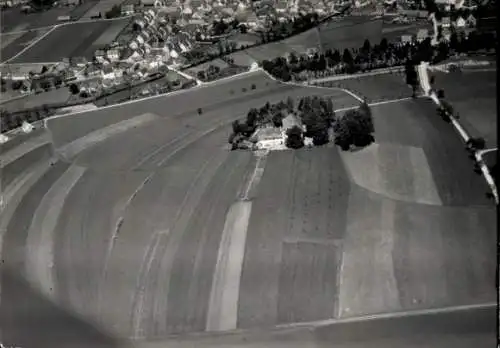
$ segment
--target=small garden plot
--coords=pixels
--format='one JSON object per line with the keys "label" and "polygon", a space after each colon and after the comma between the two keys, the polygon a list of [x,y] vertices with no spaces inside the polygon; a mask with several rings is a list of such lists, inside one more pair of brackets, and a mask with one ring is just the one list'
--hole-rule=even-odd
{"label": "small garden plot", "polygon": [[278,57],[284,56],[288,53],[287,48],[283,43],[275,42],[264,45],[250,48],[246,51],[248,55],[252,57],[258,61],[269,60]]}
{"label": "small garden plot", "polygon": [[200,71],[204,71],[208,70],[210,66],[216,67],[219,69],[223,69],[228,67],[229,66],[226,62],[219,58],[213,60],[193,67],[185,71],[192,76],[196,76]]}
{"label": "small garden plot", "polygon": [[256,62],[256,60],[248,55],[245,51],[241,51],[233,53],[227,56],[227,57],[232,59],[234,64],[238,66],[242,66],[249,67],[254,63]]}
{"label": "small garden plot", "polygon": [[246,46],[250,46],[260,42],[261,38],[257,35],[248,33],[246,34],[239,33],[229,37],[228,40],[236,43],[238,48],[239,47]]}
{"label": "small garden plot", "polygon": [[171,70],[170,69],[166,75],[165,79],[171,83],[174,83],[179,82],[181,85],[186,82],[190,80],[189,79],[182,75],[177,73],[177,72]]}

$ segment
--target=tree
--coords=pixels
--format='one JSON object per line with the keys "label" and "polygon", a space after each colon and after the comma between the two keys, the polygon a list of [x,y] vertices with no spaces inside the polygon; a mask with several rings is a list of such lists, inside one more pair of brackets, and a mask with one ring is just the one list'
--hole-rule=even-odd
{"label": "tree", "polygon": [[363,124],[363,132],[370,133],[370,134],[374,132],[375,131],[374,126],[372,113],[370,108],[366,100],[360,105],[360,106],[358,110],[360,116],[360,120]]}
{"label": "tree", "polygon": [[449,45],[451,49],[455,51],[459,51],[459,47],[458,34],[455,32],[453,32],[450,36],[450,40]]}
{"label": "tree", "polygon": [[365,39],[362,50],[366,53],[369,53],[371,50],[371,45],[369,40],[367,39]]}
{"label": "tree", "polygon": [[302,148],[304,145],[302,130],[299,126],[294,126],[287,130],[286,134],[287,136],[285,144],[287,148],[297,149]]}
{"label": "tree", "polygon": [[288,95],[286,103],[288,111],[289,113],[293,112],[294,108],[294,100],[289,96]]}
{"label": "tree", "polygon": [[292,51],[289,55],[289,60],[290,64],[296,64],[298,63],[298,59],[296,54],[293,52]]}
{"label": "tree", "polygon": [[80,88],[77,86],[79,85],[77,85],[73,83],[74,84],[70,84],[69,87],[70,92],[74,95],[78,94],[80,92]]}
{"label": "tree", "polygon": [[117,5],[113,5],[113,6],[109,11],[105,12],[105,18],[109,19],[114,18],[116,18],[121,16],[121,10],[120,6]]}
{"label": "tree", "polygon": [[341,147],[342,150],[345,151],[349,150],[350,146],[352,143],[352,136],[349,128],[347,123],[342,120],[343,116],[342,118],[337,119],[335,123],[333,128],[335,136],[335,144]]}
{"label": "tree", "polygon": [[379,47],[381,51],[381,52],[385,53],[387,51],[388,47],[388,42],[386,38],[382,38],[380,44],[379,43]]}
{"label": "tree", "polygon": [[342,60],[344,63],[348,65],[348,66],[353,64],[353,58],[351,52],[346,48],[343,53]]}
{"label": "tree", "polygon": [[283,114],[280,112],[275,112],[272,118],[272,122],[274,126],[278,128],[283,127],[283,121],[282,123],[283,118]]}
{"label": "tree", "polygon": [[202,80],[206,80],[206,76],[204,71],[202,70],[200,71],[198,71],[197,74],[198,79],[204,81]]}
{"label": "tree", "polygon": [[354,145],[359,147],[363,147],[368,145],[374,141],[374,138],[372,134],[374,132],[374,128],[371,111],[366,102],[363,102],[358,109],[347,111],[342,117],[338,118],[334,124],[335,139],[335,143],[340,146],[341,146],[343,150],[349,149],[350,145]]}
{"label": "tree", "polygon": [[232,126],[233,133],[237,134],[241,133],[242,128],[240,122],[238,120],[234,120],[236,121],[233,121]]}
{"label": "tree", "polygon": [[256,125],[258,116],[258,112],[257,109],[253,108],[249,110],[249,111],[247,114],[246,124],[253,127]]}

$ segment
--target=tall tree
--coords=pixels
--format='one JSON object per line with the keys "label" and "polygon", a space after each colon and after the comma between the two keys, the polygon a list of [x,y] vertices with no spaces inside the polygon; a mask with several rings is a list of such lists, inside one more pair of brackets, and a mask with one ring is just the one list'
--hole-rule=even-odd
{"label": "tall tree", "polygon": [[363,46],[363,48],[362,48],[365,53],[369,53],[371,50],[371,45],[369,40],[367,39],[365,39]]}
{"label": "tall tree", "polygon": [[353,63],[353,58],[351,52],[346,48],[343,53],[342,59],[344,63],[348,65],[352,65]]}
{"label": "tall tree", "polygon": [[287,135],[285,144],[288,148],[297,149],[302,148],[304,145],[302,130],[299,126],[294,126],[287,130],[286,135]]}
{"label": "tall tree", "polygon": [[379,47],[381,51],[381,52],[385,53],[387,51],[388,47],[388,42],[386,38],[382,38],[380,43]]}

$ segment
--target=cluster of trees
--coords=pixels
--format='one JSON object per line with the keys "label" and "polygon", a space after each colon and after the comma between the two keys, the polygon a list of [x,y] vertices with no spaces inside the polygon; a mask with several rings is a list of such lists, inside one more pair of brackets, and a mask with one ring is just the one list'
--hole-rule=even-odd
{"label": "cluster of trees", "polygon": [[301,14],[296,17],[288,19],[288,21],[284,22],[280,22],[276,20],[269,22],[266,28],[260,32],[261,43],[266,43],[278,41],[300,33],[315,27],[319,25],[321,21],[317,13],[310,13],[308,14]]}
{"label": "cluster of trees", "polygon": [[293,99],[289,97],[286,102],[282,101],[272,104],[268,102],[260,108],[253,108],[248,111],[246,119],[242,121],[237,120],[232,123],[232,132],[229,138],[228,142],[233,145],[233,149],[251,147],[251,144],[255,143],[257,139],[249,139],[254,134],[258,127],[263,127],[268,125],[272,125],[275,127],[282,127],[282,121],[287,114],[294,112],[294,104]]}
{"label": "cluster of trees", "polygon": [[266,60],[262,62],[262,67],[274,76],[287,81],[293,76],[298,78],[302,72],[318,72],[328,70],[332,70],[338,73],[354,73],[358,71],[365,71],[378,68],[401,65],[412,51],[423,51],[424,47],[430,46],[430,39],[427,43],[413,45],[409,44],[397,44],[389,43],[384,37],[379,44],[372,45],[369,40],[365,40],[363,46],[357,49],[345,49],[341,51],[337,49],[328,49],[323,53],[317,52],[312,55],[297,55],[294,53],[289,54],[288,59],[281,57],[276,58],[270,61]]}
{"label": "cluster of trees", "polygon": [[230,31],[236,29],[240,26],[240,22],[235,18],[229,23],[224,22],[221,18],[219,21],[215,20],[213,21],[211,29],[211,34],[215,36],[223,35],[228,33]]}
{"label": "cluster of trees", "polygon": [[453,32],[449,41],[441,41],[437,47],[432,46],[430,37],[420,42],[404,43],[389,43],[384,37],[379,44],[372,45],[367,39],[359,49],[346,49],[342,52],[332,48],[322,53],[317,52],[313,55],[298,55],[291,53],[288,58],[278,57],[272,60],[263,60],[262,67],[275,77],[284,81],[289,81],[293,78],[299,80],[307,78],[307,72],[333,71],[337,73],[353,73],[375,69],[405,65],[409,57],[412,64],[419,64],[422,60],[435,63],[448,59],[451,53],[466,53],[484,49],[489,50],[494,49],[496,40],[494,33],[488,32],[472,32],[468,35]]}
{"label": "cluster of trees", "polygon": [[314,96],[312,97],[304,97],[300,99],[297,109],[299,118],[306,129],[304,136],[313,139],[313,145],[322,145],[329,142],[329,129],[333,126],[335,119],[335,114],[333,104],[330,98]]}
{"label": "cluster of trees", "polygon": [[335,113],[333,104],[330,98],[315,96],[307,96],[300,99],[296,107],[293,99],[289,97],[287,100],[274,104],[267,103],[260,108],[254,108],[250,109],[244,121],[233,121],[232,131],[228,141],[235,148],[251,148],[257,140],[251,137],[259,127],[272,126],[279,128],[283,127],[283,119],[291,114],[298,119],[303,127],[295,125],[286,130],[286,147],[297,149],[304,146],[304,137],[311,138],[313,145],[318,146],[326,144],[330,141],[330,130],[332,130],[335,137],[335,143],[344,150],[348,150],[352,146],[362,147],[371,144],[374,140],[374,126],[371,111],[366,102],[362,103],[359,108],[350,110],[338,117]]}
{"label": "cluster of trees", "polygon": [[[105,12],[105,18],[107,19],[116,18],[121,16],[121,7],[118,5],[113,5],[111,9],[109,11]],[[98,14],[101,16],[101,13]]]}
{"label": "cluster of trees", "polygon": [[335,135],[335,144],[341,147],[344,151],[349,150],[351,146],[360,147],[364,147],[370,145],[374,140],[374,125],[371,111],[366,101],[361,104],[359,108],[347,111],[344,115],[336,119],[333,128]]}

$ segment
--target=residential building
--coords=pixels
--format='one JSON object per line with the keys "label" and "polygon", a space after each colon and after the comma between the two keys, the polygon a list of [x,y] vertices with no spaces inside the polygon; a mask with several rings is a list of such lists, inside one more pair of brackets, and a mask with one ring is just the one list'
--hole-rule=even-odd
{"label": "residential building", "polygon": [[412,41],[412,35],[402,35],[401,38],[401,43],[405,44],[407,43],[411,43]]}
{"label": "residential building", "polygon": [[450,28],[451,26],[451,21],[450,17],[443,17],[441,21],[441,27],[444,28]]}
{"label": "residential building", "polygon": [[121,6],[121,14],[124,16],[131,15],[135,13],[134,4],[126,4]]}
{"label": "residential building", "polygon": [[284,148],[285,144],[285,140],[282,132],[279,128],[273,127],[263,127],[265,128],[260,128],[256,131],[252,137],[256,144],[256,148],[260,150],[266,149],[267,150],[271,150],[279,148]]}
{"label": "residential building", "polygon": [[416,40],[419,42],[420,42],[424,40],[429,37],[429,31],[426,29],[419,29],[416,36]]}

